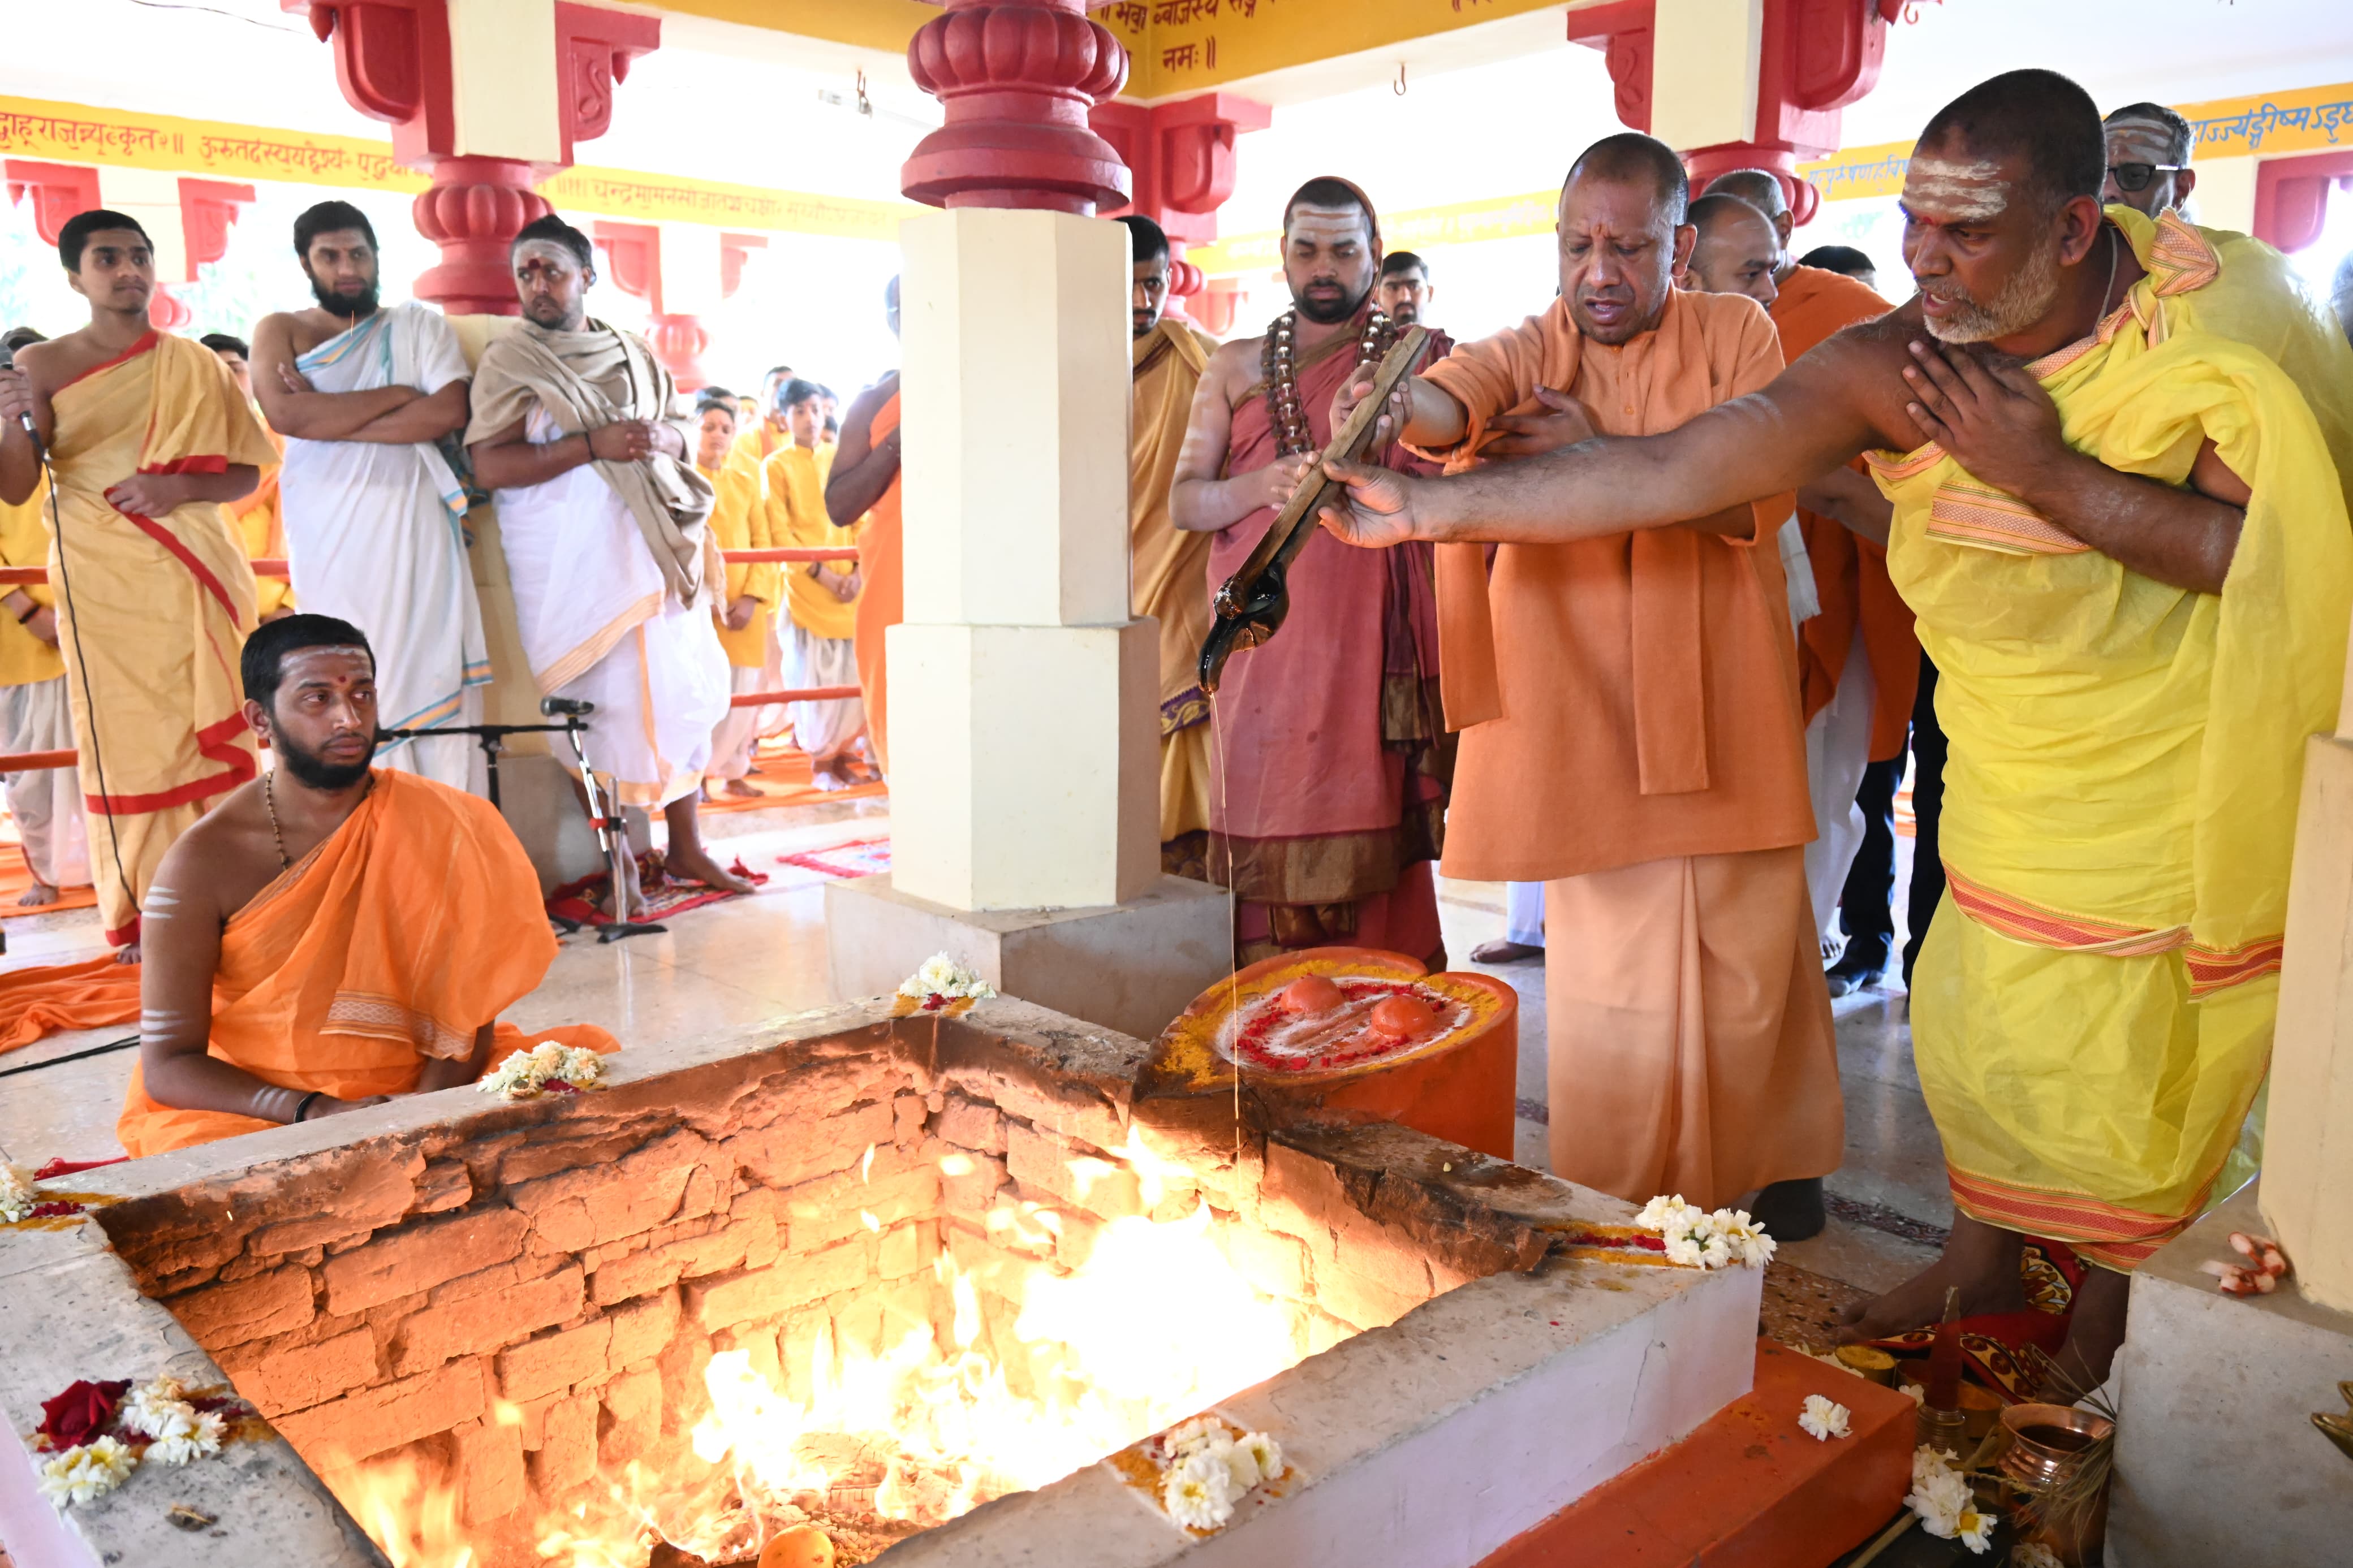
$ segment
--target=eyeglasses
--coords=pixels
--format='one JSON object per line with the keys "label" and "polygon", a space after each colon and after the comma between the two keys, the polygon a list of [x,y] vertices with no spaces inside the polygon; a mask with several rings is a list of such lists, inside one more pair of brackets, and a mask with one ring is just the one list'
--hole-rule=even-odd
{"label": "eyeglasses", "polygon": [[2157,174],[2185,172],[2189,165],[2170,165],[2142,163],[2126,163],[2109,165],[2107,172],[2122,191],[2137,194],[2147,188]]}

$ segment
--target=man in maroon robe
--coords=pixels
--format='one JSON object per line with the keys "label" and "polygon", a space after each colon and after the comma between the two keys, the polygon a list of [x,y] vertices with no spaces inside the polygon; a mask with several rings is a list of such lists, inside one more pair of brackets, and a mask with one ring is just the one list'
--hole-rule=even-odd
{"label": "man in maroon robe", "polygon": [[[1272,641],[1231,658],[1213,703],[1209,875],[1238,895],[1237,962],[1320,945],[1361,945],[1443,963],[1431,864],[1439,856],[1453,744],[1440,717],[1431,556],[1426,544],[1354,552],[1318,530],[1288,571],[1289,616]],[[1197,390],[1169,499],[1176,528],[1216,534],[1208,566],[1212,591],[1243,564],[1330,434],[1333,395],[1361,363],[1377,363],[1395,333],[1371,300],[1383,252],[1370,200],[1350,182],[1321,177],[1300,188],[1284,210],[1284,266],[1294,305],[1261,337],[1230,341],[1214,353]],[[1394,447],[1385,460],[1410,468],[1417,460]],[[1451,345],[1436,335],[1432,357]]]}

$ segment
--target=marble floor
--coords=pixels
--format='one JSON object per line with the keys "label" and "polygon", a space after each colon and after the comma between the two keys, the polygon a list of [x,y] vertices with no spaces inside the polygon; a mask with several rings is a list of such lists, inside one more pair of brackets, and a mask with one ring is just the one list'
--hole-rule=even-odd
{"label": "marble floor", "polygon": [[[575,1020],[602,1023],[628,1044],[760,1020],[827,1004],[828,996],[821,873],[781,864],[781,856],[889,833],[887,801],[863,800],[712,817],[705,833],[772,879],[754,896],[679,916],[670,931],[601,946],[587,932],[565,938],[543,984],[506,1015],[526,1029]],[[1901,989],[1865,990],[1834,1004],[1849,1138],[1845,1166],[1827,1182],[1835,1214],[1822,1237],[1782,1248],[1787,1263],[1842,1286],[1878,1291],[1922,1267],[1951,1215],[1936,1135],[1917,1089]],[[121,1152],[112,1130],[134,1054],[126,1026],[57,1035],[0,1058],[0,1159],[35,1166],[53,1157],[98,1160]],[[1546,1167],[1544,978],[1541,960],[1490,970],[1522,994],[1517,1152],[1523,1163]],[[102,952],[92,910],[11,923],[4,968],[76,961]],[[1472,949],[1503,934],[1503,887],[1440,880],[1441,917],[1447,950],[1465,968]]]}

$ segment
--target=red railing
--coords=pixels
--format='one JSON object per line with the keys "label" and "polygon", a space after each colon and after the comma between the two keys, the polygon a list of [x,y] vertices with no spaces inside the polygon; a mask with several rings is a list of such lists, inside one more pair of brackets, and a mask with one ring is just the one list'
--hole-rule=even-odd
{"label": "red railing", "polygon": [[[797,563],[857,559],[860,552],[856,546],[829,549],[787,548],[722,552],[730,563]],[[782,703],[845,700],[861,695],[860,686],[839,686],[741,694],[731,698],[732,708],[753,708]],[[69,750],[0,754],[0,773],[78,766],[78,752]],[[42,567],[0,567],[0,587],[46,584],[48,575]],[[251,562],[256,576],[286,577],[287,563],[283,559],[261,558]]]}

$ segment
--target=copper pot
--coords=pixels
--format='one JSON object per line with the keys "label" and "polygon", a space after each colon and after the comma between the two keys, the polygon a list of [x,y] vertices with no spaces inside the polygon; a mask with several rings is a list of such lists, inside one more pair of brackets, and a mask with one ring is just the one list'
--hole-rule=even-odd
{"label": "copper pot", "polygon": [[[2026,1403],[2005,1409],[2000,1418],[2009,1443],[1998,1464],[2002,1475],[2036,1500],[2072,1479],[2083,1465],[2088,1450],[2113,1438],[2114,1423],[2106,1417],[2069,1406]],[[2021,1539],[2043,1545],[2071,1568],[2101,1562],[2109,1483],[2105,1477],[2090,1505],[2064,1518],[2021,1519]]]}

